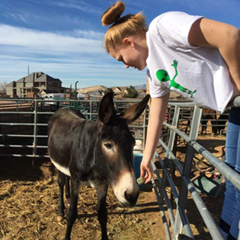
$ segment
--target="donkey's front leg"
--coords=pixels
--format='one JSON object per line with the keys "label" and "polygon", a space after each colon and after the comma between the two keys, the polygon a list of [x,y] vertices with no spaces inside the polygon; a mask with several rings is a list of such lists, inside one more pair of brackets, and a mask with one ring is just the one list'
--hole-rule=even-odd
{"label": "donkey's front leg", "polygon": [[77,217],[77,208],[78,198],[80,186],[80,181],[77,179],[73,177],[71,177],[71,192],[70,201],[70,205],[67,218],[67,228],[65,238],[64,240],[70,240],[70,238],[72,227]]}
{"label": "donkey's front leg", "polygon": [[108,240],[107,231],[107,215],[106,202],[106,198],[108,186],[107,184],[105,184],[97,186],[97,190],[98,204],[98,219],[100,223],[101,227],[102,235],[102,240]]}

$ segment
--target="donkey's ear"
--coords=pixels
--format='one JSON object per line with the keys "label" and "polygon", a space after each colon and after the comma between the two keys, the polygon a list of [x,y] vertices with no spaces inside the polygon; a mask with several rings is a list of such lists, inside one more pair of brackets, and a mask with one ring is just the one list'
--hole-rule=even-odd
{"label": "donkey's ear", "polygon": [[148,93],[140,102],[130,107],[123,113],[121,117],[125,119],[127,123],[128,124],[129,124],[135,121],[142,113],[146,107],[149,100],[150,96]]}
{"label": "donkey's ear", "polygon": [[108,92],[108,93],[104,95],[100,103],[100,105],[98,111],[98,121],[102,122],[103,124],[107,124],[110,120],[114,113],[113,93],[114,92]]}

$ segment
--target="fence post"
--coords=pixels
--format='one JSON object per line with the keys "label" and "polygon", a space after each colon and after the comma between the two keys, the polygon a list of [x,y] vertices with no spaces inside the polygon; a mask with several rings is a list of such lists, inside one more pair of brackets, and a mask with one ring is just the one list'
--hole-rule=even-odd
{"label": "fence post", "polygon": [[92,119],[93,109],[93,103],[91,99],[90,102],[89,111],[90,109],[89,113],[90,113],[89,119],[92,120],[93,118]]}
{"label": "fence post", "polygon": [[[178,124],[179,118],[180,108],[179,106],[175,106],[174,114],[172,122],[172,128],[176,128]],[[171,131],[170,134],[168,146],[168,149],[171,151],[173,151],[175,140],[176,133],[173,131]],[[166,153],[166,157],[168,157],[168,153]]]}
{"label": "fence post", "polygon": [[[175,169],[174,165],[171,160],[170,162],[169,156],[169,151],[173,151],[175,141],[176,133],[173,131],[171,131],[168,143],[168,151],[167,151],[164,159],[164,163],[163,168],[169,168],[170,166],[170,174],[174,174],[174,169]],[[172,123],[172,128],[176,128],[177,127],[179,118],[180,108],[179,106],[175,106],[173,118]],[[165,188],[166,184],[167,181],[165,172],[163,170],[162,180],[161,193],[160,198],[160,202],[162,205],[164,196],[163,192],[163,188]],[[171,196],[171,205],[173,201],[172,193]],[[176,231],[172,227],[173,233]]]}
{"label": "fence post", "polygon": [[[198,136],[198,132],[202,113],[202,109],[198,108],[200,107],[195,106],[194,109],[193,117],[189,136],[189,142],[187,143],[187,147],[184,164],[182,177],[189,177],[190,173],[191,173],[192,165],[194,154],[194,148],[191,146],[190,141],[192,140],[196,140]],[[179,210],[179,206],[180,206],[184,209],[186,208],[188,189],[186,185],[185,185],[183,181],[179,192],[179,199],[178,203],[176,216],[175,225],[174,230],[175,228],[175,234],[174,238],[176,238],[176,236],[182,232],[182,223],[180,214]],[[193,238],[192,232],[191,229],[190,230],[188,226],[184,226],[184,230],[186,235]]]}
{"label": "fence post", "polygon": [[[176,150],[176,140],[177,142],[176,134],[173,130],[172,132],[171,130],[168,145],[168,149],[175,154]],[[168,166],[170,170],[170,176],[171,174],[173,181],[175,177],[175,166],[171,158],[169,158],[169,151],[168,153],[167,151],[165,160],[167,161]],[[180,112],[180,108],[179,106],[175,106],[173,118],[172,123],[172,128],[177,128],[179,120]],[[171,192],[171,203],[173,206],[173,196]]]}
{"label": "fence post", "polygon": [[36,98],[36,94],[35,96],[34,101],[34,120],[33,124],[34,122],[33,131],[33,155],[32,164],[34,167],[34,162],[36,153],[37,139],[37,114],[38,103]]}

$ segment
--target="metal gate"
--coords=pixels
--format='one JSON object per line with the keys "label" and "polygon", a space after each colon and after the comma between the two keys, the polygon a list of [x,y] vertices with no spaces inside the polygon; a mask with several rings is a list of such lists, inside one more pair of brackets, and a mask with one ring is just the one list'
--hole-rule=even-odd
{"label": "metal gate", "polygon": [[[59,100],[27,99],[1,99],[0,104],[0,157],[28,157],[33,159],[42,158],[48,158],[47,147],[47,131],[48,121],[52,114],[60,107],[67,106],[81,111],[87,119],[96,121],[99,102],[99,100],[75,100],[63,99]],[[134,134],[136,139],[144,143],[146,128],[145,122],[146,116],[146,110],[140,117],[140,118],[131,125],[130,129]],[[139,100],[133,100],[129,101],[123,100],[121,101],[114,101],[115,106],[120,112],[135,103],[139,102]],[[144,146],[142,145],[140,151]]]}
{"label": "metal gate", "polygon": [[[174,114],[171,124],[165,122],[164,126],[170,131],[170,135],[167,144],[160,137],[159,141],[160,145],[165,149],[165,156],[163,160],[156,150],[155,155],[162,168],[162,173],[160,176],[159,171],[156,167],[155,160],[152,161],[152,166],[157,177],[158,185],[155,179],[151,179],[158,203],[167,239],[178,239],[178,235],[183,233],[190,238],[194,239],[192,231],[186,214],[188,194],[189,192],[201,216],[203,221],[208,229],[212,239],[217,240],[223,239],[217,225],[210,212],[207,208],[190,179],[190,175],[192,167],[193,159],[195,152],[199,153],[211,164],[226,178],[233,183],[236,188],[240,190],[240,175],[208,151],[197,142],[199,127],[202,113],[202,109],[190,103],[169,103],[170,106],[174,107]],[[189,135],[179,130],[178,126],[182,109],[186,108],[193,108],[189,133]],[[185,160],[183,166],[181,164],[174,154],[174,147],[178,137],[181,137],[186,143],[186,151]],[[174,181],[175,169],[181,174],[182,183],[179,192],[176,187]],[[166,189],[170,185],[172,199],[168,195]],[[176,207],[176,212],[174,213],[171,200],[174,200]],[[164,211],[163,204],[167,205],[167,211]],[[169,222],[166,220],[168,215]]]}

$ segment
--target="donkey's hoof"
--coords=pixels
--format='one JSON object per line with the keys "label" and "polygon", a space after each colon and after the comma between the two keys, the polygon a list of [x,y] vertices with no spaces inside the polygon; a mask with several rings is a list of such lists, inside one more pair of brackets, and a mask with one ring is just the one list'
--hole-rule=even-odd
{"label": "donkey's hoof", "polygon": [[57,221],[59,222],[63,221],[64,217],[59,215],[57,217]]}

